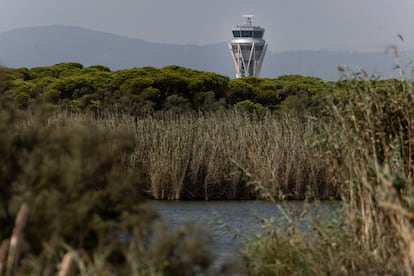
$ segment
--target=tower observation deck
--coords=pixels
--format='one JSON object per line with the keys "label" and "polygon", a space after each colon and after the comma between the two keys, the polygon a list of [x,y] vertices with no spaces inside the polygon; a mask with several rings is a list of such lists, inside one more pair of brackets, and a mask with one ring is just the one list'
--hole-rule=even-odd
{"label": "tower observation deck", "polygon": [[261,68],[267,47],[267,43],[263,39],[265,29],[259,26],[253,26],[252,21],[253,15],[244,15],[245,23],[232,28],[233,38],[228,44],[229,50],[230,50],[234,66],[236,78],[248,76],[259,76]]}

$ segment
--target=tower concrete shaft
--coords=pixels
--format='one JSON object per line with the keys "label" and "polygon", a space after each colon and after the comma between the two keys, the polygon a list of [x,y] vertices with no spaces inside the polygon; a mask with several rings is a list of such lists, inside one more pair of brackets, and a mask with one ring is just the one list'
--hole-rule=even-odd
{"label": "tower concrete shaft", "polygon": [[245,20],[245,24],[233,27],[233,39],[228,44],[229,50],[230,50],[234,66],[236,78],[248,76],[259,76],[264,57],[267,49],[267,44],[263,38],[265,29],[259,26],[253,26],[252,19],[253,15],[244,15]]}

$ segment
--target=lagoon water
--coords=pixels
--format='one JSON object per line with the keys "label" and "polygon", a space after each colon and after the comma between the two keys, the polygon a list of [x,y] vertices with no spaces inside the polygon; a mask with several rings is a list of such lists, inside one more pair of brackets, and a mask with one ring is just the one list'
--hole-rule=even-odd
{"label": "lagoon water", "polygon": [[[172,228],[176,227],[186,222],[192,222],[208,228],[213,238],[212,250],[221,258],[225,259],[230,258],[237,257],[242,249],[245,241],[252,238],[256,235],[264,233],[263,223],[272,221],[272,227],[283,227],[286,223],[283,212],[289,213],[298,219],[299,226],[303,231],[307,231],[306,228],[310,221],[321,216],[326,217],[334,216],[341,208],[341,203],[338,201],[326,201],[306,204],[304,201],[289,201],[278,204],[280,208],[270,201],[239,201],[152,201],[151,204],[156,211],[160,214],[166,224]],[[303,212],[304,208],[309,211]]]}

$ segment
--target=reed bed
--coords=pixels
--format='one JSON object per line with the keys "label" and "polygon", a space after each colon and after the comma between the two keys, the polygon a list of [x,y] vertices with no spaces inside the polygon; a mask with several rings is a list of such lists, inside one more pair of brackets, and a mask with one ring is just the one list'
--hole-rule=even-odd
{"label": "reed bed", "polygon": [[[202,115],[184,115],[176,117],[164,114],[159,117],[148,117],[138,121],[136,125],[136,133],[138,148],[135,157],[138,163],[150,177],[150,193],[154,198],[163,199],[203,198],[207,199],[224,198],[228,199],[261,198],[261,190],[272,190],[272,196],[279,199],[287,198],[294,199],[304,198],[307,191],[313,192],[317,198],[324,198],[335,195],[334,188],[328,185],[324,170],[321,166],[319,149],[314,147],[316,122],[304,123],[297,118],[288,115],[276,117],[269,114],[260,118],[234,111]],[[261,183],[262,187],[258,190],[256,183]]]}
{"label": "reed bed", "polygon": [[403,78],[392,86],[379,89],[366,82],[359,86],[355,93],[337,109],[337,116],[340,120],[340,125],[343,130],[340,138],[347,146],[337,150],[338,154],[342,155],[340,169],[335,159],[335,175],[346,184],[346,195],[344,203],[347,211],[346,219],[349,223],[349,230],[359,238],[354,241],[362,253],[366,254],[365,258],[374,263],[382,264],[383,273],[414,275],[414,176],[414,112],[413,108],[414,100],[414,91],[412,83]]}
{"label": "reed bed", "polygon": [[249,243],[245,252],[245,257],[249,273],[255,275],[414,275],[414,269],[414,97],[414,84],[403,77],[383,87],[369,80],[350,79],[344,88],[347,92],[337,104],[331,106],[331,116],[329,120],[337,123],[334,131],[326,131],[321,143],[326,144],[324,167],[328,169],[327,175],[332,175],[331,184],[336,183],[342,199],[343,211],[337,219],[330,221],[316,219],[312,224],[312,238],[300,231],[298,225],[302,217],[287,213],[288,228],[285,232],[280,228],[268,228],[268,233],[260,238]]}
{"label": "reed bed", "polygon": [[[147,193],[155,199],[247,199],[264,198],[263,191],[277,199],[301,199],[310,196],[321,199],[338,198],[338,188],[329,183],[328,171],[324,165],[324,145],[319,142],[328,130],[326,125],[316,119],[300,117],[292,114],[269,114],[258,116],[234,110],[203,114],[192,113],[178,114],[166,112],[158,113],[141,118],[129,116],[114,116],[108,115],[97,121],[99,126],[113,128],[127,128],[135,133],[137,144],[136,152],[130,157],[131,164],[144,173],[148,180]],[[68,122],[76,122],[82,119],[77,115],[60,113],[51,122],[63,121]]]}

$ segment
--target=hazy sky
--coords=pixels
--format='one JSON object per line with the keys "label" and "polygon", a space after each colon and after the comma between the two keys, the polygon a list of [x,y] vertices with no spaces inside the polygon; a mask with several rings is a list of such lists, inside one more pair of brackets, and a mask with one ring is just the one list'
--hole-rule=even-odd
{"label": "hazy sky", "polygon": [[254,23],[266,28],[265,38],[269,43],[270,50],[277,51],[304,49],[331,49],[384,50],[389,44],[398,43],[397,33],[401,33],[406,38],[402,48],[414,48],[414,0],[240,0],[94,0],[0,0],[0,32],[23,27],[60,24],[83,27],[156,42],[191,44],[207,44],[227,41],[231,39],[231,27],[243,22],[242,14],[255,14]]}

